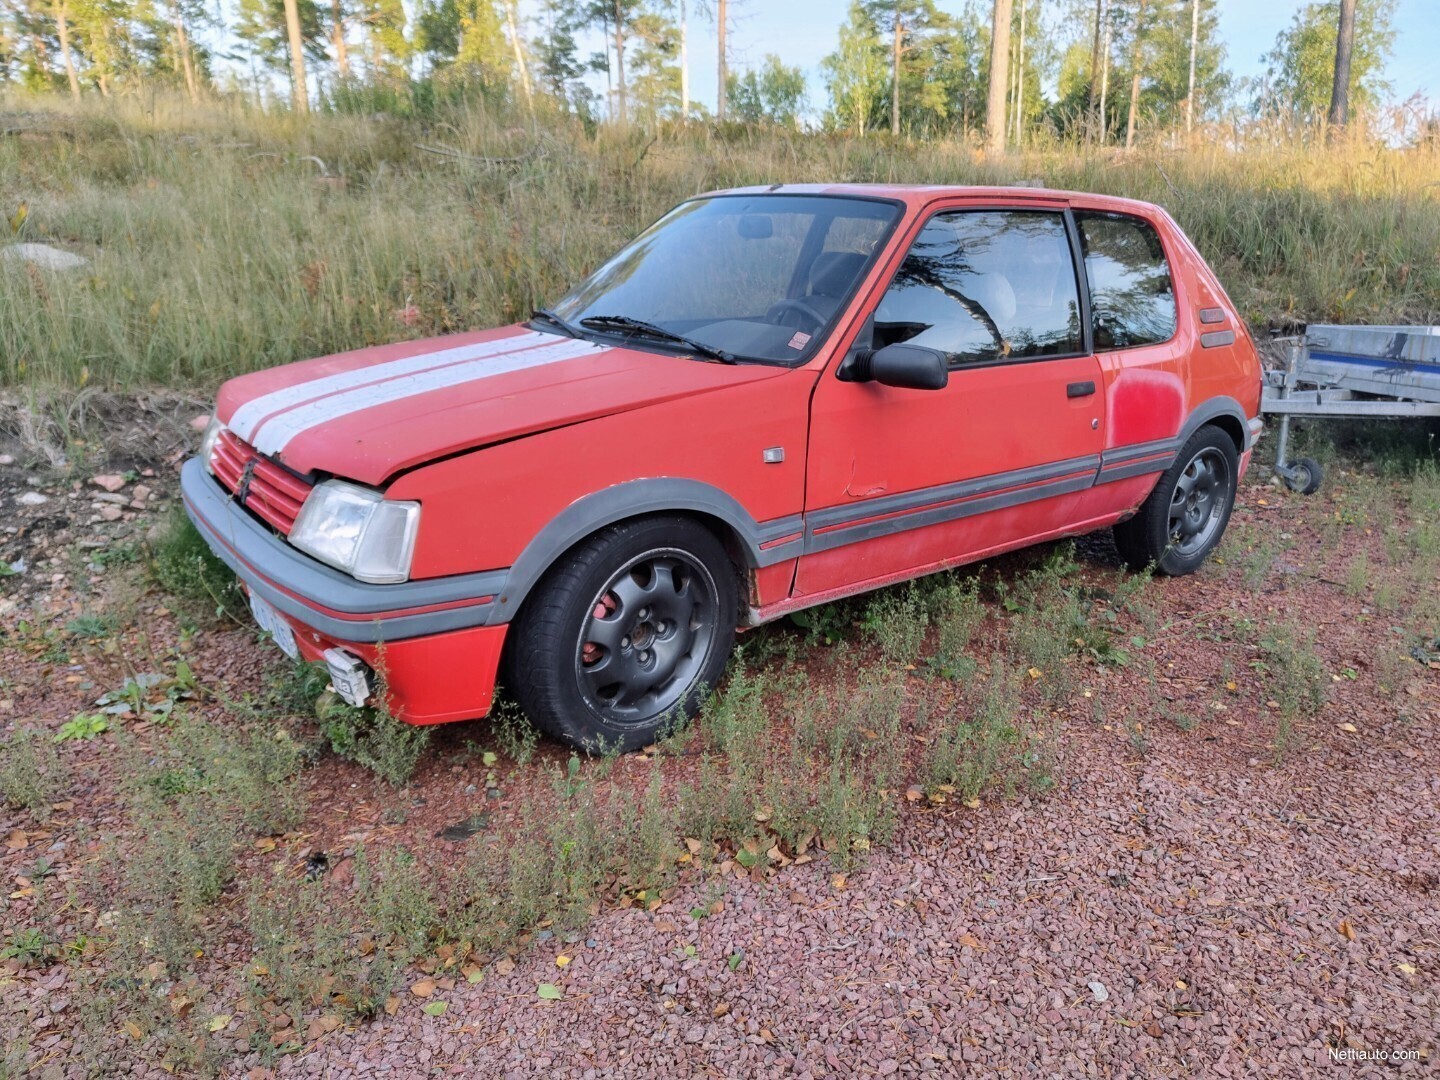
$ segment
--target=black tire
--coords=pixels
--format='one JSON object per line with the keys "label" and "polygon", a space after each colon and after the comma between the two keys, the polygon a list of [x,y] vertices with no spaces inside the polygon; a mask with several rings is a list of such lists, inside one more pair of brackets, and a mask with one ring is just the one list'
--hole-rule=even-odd
{"label": "black tire", "polygon": [[1140,571],[1153,566],[1157,572],[1170,576],[1182,576],[1198,569],[1223,536],[1233,507],[1238,473],[1238,451],[1230,436],[1216,426],[1202,426],[1184,445],[1170,469],[1165,472],[1135,516],[1113,527],[1116,545],[1121,557],[1132,570]]}
{"label": "black tire", "polygon": [[1292,474],[1282,478],[1290,491],[1305,495],[1311,495],[1318,491],[1323,481],[1323,469],[1319,462],[1312,458],[1305,457],[1288,463]]}
{"label": "black tire", "polygon": [[692,718],[722,674],[734,645],[739,596],[737,573],[718,538],[702,525],[684,517],[653,517],[607,526],[566,555],[533,590],[511,630],[507,680],[523,710],[542,732],[585,752],[635,751],[656,741],[678,722]]}

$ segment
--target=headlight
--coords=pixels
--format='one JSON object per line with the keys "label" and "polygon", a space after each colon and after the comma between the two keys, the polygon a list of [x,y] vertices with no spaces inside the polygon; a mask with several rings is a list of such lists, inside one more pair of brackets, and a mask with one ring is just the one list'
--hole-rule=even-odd
{"label": "headlight", "polygon": [[420,503],[386,500],[378,491],[332,479],[316,486],[303,504],[288,538],[294,546],[364,582],[375,583],[398,583],[408,579],[420,514]]}
{"label": "headlight", "polygon": [[199,454],[207,470],[213,474],[212,457],[216,443],[221,433],[226,430],[225,425],[219,421],[218,417],[212,416],[203,434]]}

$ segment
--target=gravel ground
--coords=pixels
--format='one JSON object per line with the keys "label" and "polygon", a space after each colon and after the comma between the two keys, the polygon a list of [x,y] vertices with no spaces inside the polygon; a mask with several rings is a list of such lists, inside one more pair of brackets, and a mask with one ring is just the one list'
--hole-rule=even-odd
{"label": "gravel ground", "polygon": [[[1161,752],[1131,763],[1099,746],[1085,747],[1069,762],[1067,791],[972,813],[915,815],[898,843],[841,884],[820,863],[787,870],[767,883],[727,878],[719,912],[696,922],[688,911],[713,899],[714,889],[690,888],[653,913],[630,910],[603,915],[577,944],[540,943],[509,974],[436,992],[450,1007],[439,1019],[423,1014],[419,999],[354,1037],[331,1037],[278,1069],[281,1076],[806,1076],[917,1073],[1041,1076],[1313,1076],[1334,1067],[1330,1049],[1413,1051],[1421,1058],[1397,1065],[1350,1064],[1356,1075],[1425,1074],[1440,1062],[1440,848],[1440,762],[1433,726],[1364,751],[1278,771]],[[541,982],[559,983],[563,1001],[538,1000]],[[561,972],[556,955],[574,955]]]}
{"label": "gravel ground", "polygon": [[[1260,585],[1233,563],[1154,587],[1162,618],[1145,643],[1158,675],[1147,682],[1138,665],[1082,668],[1086,694],[1062,710],[1058,787],[1044,796],[987,800],[979,806],[905,804],[898,838],[845,878],[823,859],[773,874],[694,877],[653,910],[608,908],[576,936],[541,932],[512,958],[486,959],[479,983],[411,970],[387,1015],[357,1028],[309,1029],[305,1048],[266,1067],[255,1054],[230,1060],[237,1076],[537,1077],[938,1075],[1072,1077],[1393,1075],[1431,1075],[1440,1061],[1440,662],[1422,654],[1403,693],[1379,692],[1376,648],[1392,616],[1340,580],[1333,553],[1367,551],[1375,568],[1387,558],[1380,533],[1350,522],[1374,491],[1342,483],[1306,503],[1250,483],[1234,518],[1250,539],[1227,554],[1276,546]],[[56,480],[32,464],[0,460],[0,499],[13,520],[0,534],[0,556],[20,565],[4,589],[4,616],[60,629],[108,589],[114,569],[91,553],[140,539],[172,497],[175,435],[106,472]],[[441,731],[410,787],[397,795],[355,766],[328,758],[302,775],[310,806],[301,837],[243,854],[243,874],[364,843],[398,843],[446,857],[434,834],[482,807],[502,815],[565,761],[559,749],[542,747],[538,763],[505,774],[503,799],[487,806],[459,752],[484,725]],[[112,746],[105,741],[63,744],[75,792],[47,822],[0,808],[5,934],[38,917],[23,877],[41,856],[54,863],[61,892],[98,853],[85,840],[124,829]],[[31,1073],[50,1080],[87,1075],[73,1050],[93,1033],[73,967],[23,967],[0,961],[0,1035],[29,1037]],[[1263,656],[1229,632],[1239,618],[1262,629],[1285,616],[1313,629],[1330,679],[1329,702],[1276,761],[1276,722],[1255,666]],[[39,644],[0,651],[0,724],[58,726],[116,680],[101,647],[83,663],[50,661]],[[247,631],[226,629],[197,636],[191,660],[207,682],[234,691],[258,684],[266,660]],[[151,649],[170,648],[179,635],[153,593],[137,609]],[[252,954],[244,936],[225,940],[211,959],[237,983],[220,995],[233,1002]],[[638,789],[650,764],[634,757],[618,766]],[[132,1058],[144,1045],[115,1030],[110,1049]],[[131,1076],[170,1076],[160,1064],[139,1059]],[[97,910],[66,916],[89,933]],[[541,1000],[538,986],[557,985],[561,1000]],[[326,879],[345,889],[342,858]]]}

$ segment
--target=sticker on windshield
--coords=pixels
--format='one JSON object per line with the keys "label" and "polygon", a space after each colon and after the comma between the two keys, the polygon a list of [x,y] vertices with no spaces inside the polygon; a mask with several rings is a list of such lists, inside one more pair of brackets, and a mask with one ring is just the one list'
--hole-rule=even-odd
{"label": "sticker on windshield", "polygon": [[800,350],[804,348],[811,339],[811,335],[806,333],[797,331],[791,338],[788,343],[788,347],[795,350]]}

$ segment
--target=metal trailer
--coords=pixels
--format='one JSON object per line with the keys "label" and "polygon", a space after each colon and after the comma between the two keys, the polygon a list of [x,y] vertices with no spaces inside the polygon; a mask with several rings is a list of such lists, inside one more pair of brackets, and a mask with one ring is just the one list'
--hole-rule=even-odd
{"label": "metal trailer", "polygon": [[1405,417],[1440,417],[1440,326],[1351,326],[1318,324],[1307,327],[1303,336],[1279,339],[1285,350],[1284,366],[1264,371],[1261,414],[1279,417],[1275,471],[1291,490],[1309,494],[1319,489],[1323,477],[1319,463],[1309,458],[1287,460],[1291,416],[1332,418]]}

